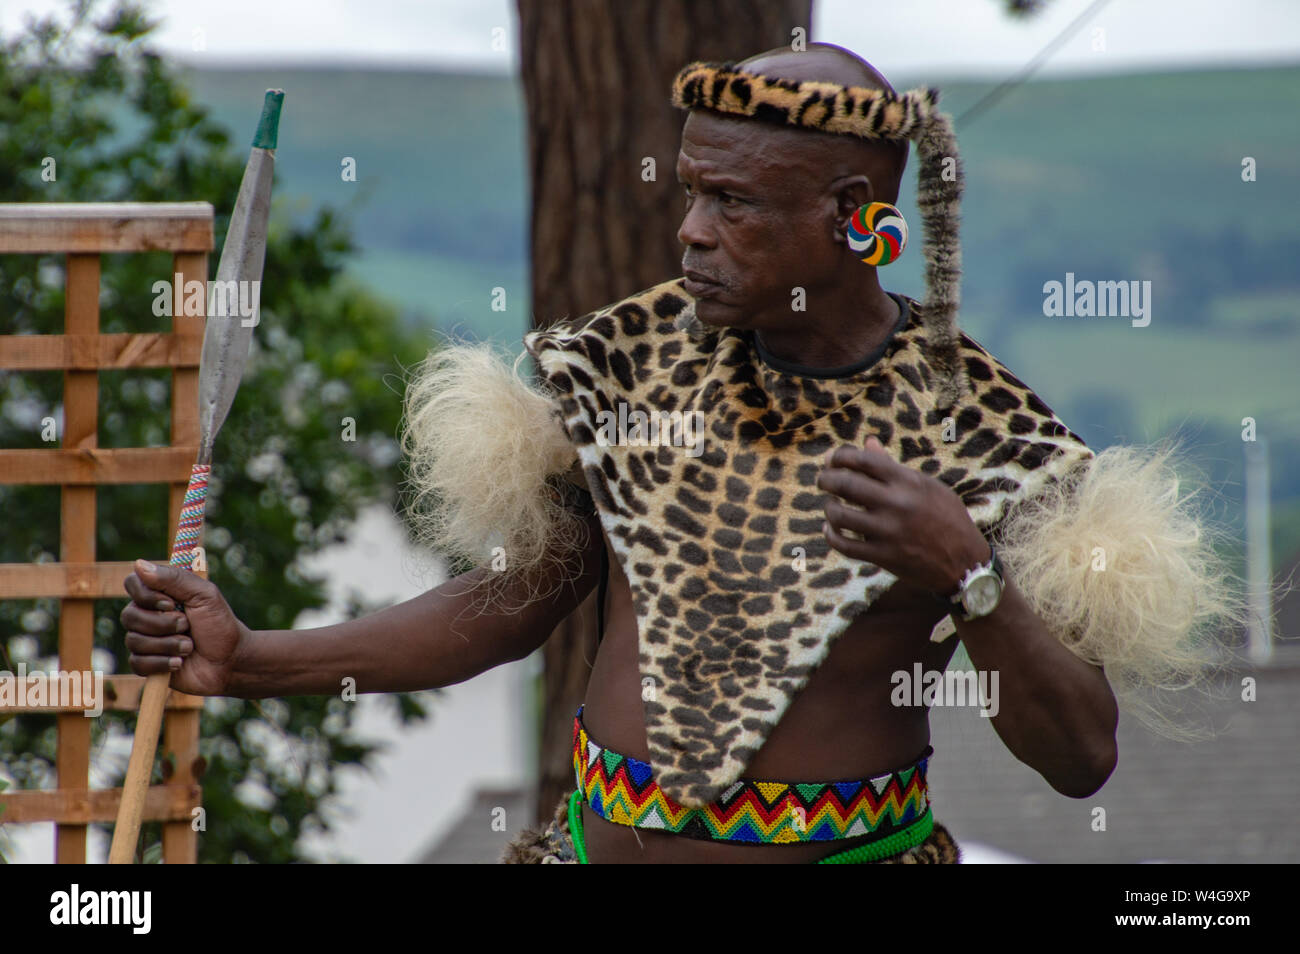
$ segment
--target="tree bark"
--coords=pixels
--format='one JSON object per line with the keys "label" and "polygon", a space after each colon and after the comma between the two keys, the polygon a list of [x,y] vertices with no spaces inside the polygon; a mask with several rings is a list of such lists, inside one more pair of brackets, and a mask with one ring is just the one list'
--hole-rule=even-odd
{"label": "tree bark", "polygon": [[[806,41],[811,30],[811,0],[518,0],[522,80],[527,111],[531,201],[532,307],[535,326],[543,327],[565,317],[580,315],[679,274],[682,249],[676,237],[684,204],[674,171],[685,113],[670,105],[670,88],[675,72],[692,60],[739,60],[765,50],[790,44],[799,26]],[[544,820],[573,785],[571,720],[583,698],[596,646],[594,594],[555,630],[544,648],[544,691],[537,812]]]}

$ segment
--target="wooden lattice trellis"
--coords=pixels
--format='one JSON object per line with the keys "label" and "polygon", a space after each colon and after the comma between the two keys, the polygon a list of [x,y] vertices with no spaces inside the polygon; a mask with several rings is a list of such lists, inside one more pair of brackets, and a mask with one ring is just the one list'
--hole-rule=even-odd
{"label": "wooden lattice trellis", "polygon": [[[124,597],[123,581],[133,568],[129,562],[96,562],[96,489],[98,485],[166,482],[170,487],[170,528],[159,563],[165,563],[198,444],[198,374],[204,318],[183,316],[181,297],[185,281],[208,281],[208,254],[213,248],[213,208],[207,203],[0,204],[0,254],[66,254],[65,334],[59,335],[0,335],[0,371],[64,371],[64,423],[58,449],[0,449],[0,483],[61,485],[60,563],[0,565],[0,599],[60,598],[59,670],[80,673],[92,669],[94,599]],[[0,792],[0,823],[56,822],[55,860],[60,863],[85,863],[87,824],[115,820],[122,790],[89,790],[90,724],[82,706],[22,707],[0,703],[0,713],[57,713],[56,790]],[[197,855],[197,834],[192,826],[193,810],[201,805],[198,753],[200,698],[170,691],[162,743],[166,783],[149,787],[143,820],[163,822],[163,860],[168,863],[194,863]],[[183,276],[174,291],[172,333],[99,334],[100,254],[161,250],[173,253],[172,275]],[[170,447],[99,449],[97,428],[99,372],[111,368],[172,368]],[[104,677],[104,709],[136,710],[145,679],[134,674]],[[28,675],[29,682],[48,678]]]}

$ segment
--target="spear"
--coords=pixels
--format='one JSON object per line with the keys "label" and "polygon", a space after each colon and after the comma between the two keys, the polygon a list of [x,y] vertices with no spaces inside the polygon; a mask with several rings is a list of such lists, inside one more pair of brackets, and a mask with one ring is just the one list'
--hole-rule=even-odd
{"label": "spear", "polygon": [[[214,441],[232,405],[248,356],[260,293],[256,292],[242,300],[253,303],[253,315],[240,315],[241,285],[247,281],[259,289],[263,269],[278,126],[284,91],[268,90],[225,239],[208,308],[199,373],[199,448],[183,502],[169,564],[190,570],[200,540]],[[129,763],[109,856],[110,864],[131,863],[134,857],[170,679],[170,672],[148,675],[142,696]]]}

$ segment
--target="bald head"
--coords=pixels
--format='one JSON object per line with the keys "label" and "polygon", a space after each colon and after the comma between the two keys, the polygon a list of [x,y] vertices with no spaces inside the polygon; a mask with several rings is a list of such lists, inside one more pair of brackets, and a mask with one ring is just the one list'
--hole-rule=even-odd
{"label": "bald head", "polygon": [[748,57],[736,64],[746,72],[759,73],[794,81],[814,81],[894,91],[885,77],[864,60],[845,48],[833,44],[814,42],[804,51],[795,51],[786,45]]}
{"label": "bald head", "polygon": [[[788,150],[798,163],[822,170],[830,179],[860,172],[872,180],[876,201],[896,202],[908,155],[907,141],[869,141],[850,136],[809,130],[771,126],[770,130],[779,148]],[[795,51],[786,45],[754,55],[736,64],[741,71],[798,82],[807,81],[826,82],[896,92],[888,80],[869,63],[847,49],[829,43],[813,42],[803,51]]]}

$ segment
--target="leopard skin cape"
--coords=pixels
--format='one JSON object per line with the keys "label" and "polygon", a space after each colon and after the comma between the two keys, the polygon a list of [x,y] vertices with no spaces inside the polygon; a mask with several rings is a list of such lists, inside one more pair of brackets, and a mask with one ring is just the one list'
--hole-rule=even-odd
{"label": "leopard skin cape", "polygon": [[[749,333],[731,328],[703,330],[681,280],[675,278],[586,315],[526,335],[524,341],[554,399],[607,535],[631,587],[636,617],[647,736],[654,774],[670,797],[689,807],[709,803],[740,776],[843,630],[898,579],[890,572],[833,550],[822,534],[824,494],[814,484],[828,450],[840,445],[861,446],[874,434],[894,459],[940,480],[957,492],[978,528],[990,535],[1012,506],[1083,466],[1095,455],[1025,384],[965,333],[959,336],[959,355],[969,385],[955,405],[939,407],[920,303],[907,298],[911,312],[873,365],[844,377],[823,378],[780,371],[763,362]],[[704,429],[694,436],[684,422],[695,412]],[[657,435],[646,423],[654,415],[664,422]],[[640,426],[613,428],[616,419]]]}

